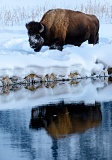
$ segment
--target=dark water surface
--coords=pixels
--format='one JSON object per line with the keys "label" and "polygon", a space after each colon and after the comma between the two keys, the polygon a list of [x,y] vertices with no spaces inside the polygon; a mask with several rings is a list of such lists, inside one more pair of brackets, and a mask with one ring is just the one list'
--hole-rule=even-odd
{"label": "dark water surface", "polygon": [[105,102],[99,103],[97,102],[93,105],[86,105],[82,102],[74,103],[66,103],[63,101],[61,101],[56,104],[51,104],[40,106],[36,106],[31,108],[6,110],[1,110],[0,113],[0,160],[61,160],[97,160],[95,159],[102,160],[112,160],[112,102]]}
{"label": "dark water surface", "polygon": [[98,79],[94,80],[90,79],[84,79],[74,82],[61,82],[30,85],[31,86],[11,86],[4,88],[0,88],[0,160],[112,160],[112,94],[112,82],[105,79]]}

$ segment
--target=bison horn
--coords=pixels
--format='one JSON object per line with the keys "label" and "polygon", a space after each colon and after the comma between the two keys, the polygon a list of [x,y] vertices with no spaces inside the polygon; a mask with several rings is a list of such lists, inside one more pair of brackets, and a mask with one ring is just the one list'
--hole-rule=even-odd
{"label": "bison horn", "polygon": [[44,31],[44,27],[41,23],[41,28],[39,32],[42,33]]}

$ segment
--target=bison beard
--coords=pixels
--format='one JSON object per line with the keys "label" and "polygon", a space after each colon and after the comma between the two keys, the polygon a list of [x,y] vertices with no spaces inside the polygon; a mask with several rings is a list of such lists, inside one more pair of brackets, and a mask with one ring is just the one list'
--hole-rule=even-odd
{"label": "bison beard", "polygon": [[81,44],[87,40],[89,44],[93,44],[94,45],[99,42],[99,22],[98,18],[94,15],[86,14],[81,12],[63,9],[54,9],[50,10],[44,14],[40,22],[38,22],[32,21],[26,24],[26,27],[28,31],[29,41],[30,46],[35,50],[33,51],[40,51],[41,47],[44,46],[49,46],[49,49],[57,49],[61,51],[62,51],[64,45],[67,44],[71,44],[77,46],[81,46]]}
{"label": "bison beard", "polygon": [[29,39],[30,47],[34,49],[35,53],[36,52],[40,51],[41,47],[41,43],[42,45],[44,43],[44,39],[43,38],[36,35],[32,35],[34,36],[29,36]]}

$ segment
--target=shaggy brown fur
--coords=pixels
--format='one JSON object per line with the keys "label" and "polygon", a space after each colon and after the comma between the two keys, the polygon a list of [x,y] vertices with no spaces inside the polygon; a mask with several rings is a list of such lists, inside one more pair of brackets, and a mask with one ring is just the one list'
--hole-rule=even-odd
{"label": "shaggy brown fur", "polygon": [[[89,45],[90,44],[94,44],[98,43],[99,37],[99,21],[95,15],[93,15],[85,14],[81,12],[63,9],[52,9],[54,10],[50,10],[44,14],[40,22],[30,22],[27,24],[26,25],[27,30],[28,28],[29,42],[31,42],[30,37],[30,36],[35,35],[37,35],[41,37],[41,41],[38,36],[37,40],[38,40],[32,48],[37,48],[37,51],[44,45],[50,46],[50,49],[57,49],[62,50],[64,44],[72,44],[76,46],[80,46],[84,41],[88,40]],[[39,33],[42,27],[41,24],[45,27],[44,28],[43,32]]]}

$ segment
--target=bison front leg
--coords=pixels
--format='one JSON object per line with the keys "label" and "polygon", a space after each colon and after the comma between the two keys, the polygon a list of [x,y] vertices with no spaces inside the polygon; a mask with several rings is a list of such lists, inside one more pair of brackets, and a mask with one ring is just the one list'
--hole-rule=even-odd
{"label": "bison front leg", "polygon": [[[63,49],[63,47],[65,43],[66,36],[68,23],[66,20],[62,22],[61,19],[60,22],[59,20],[57,24],[56,22],[56,24],[52,26],[51,33],[52,37],[51,35],[51,44],[50,49],[56,49],[62,51]],[[60,17],[59,18],[60,20]]]}
{"label": "bison front leg", "polygon": [[55,41],[54,39],[54,41],[49,48],[50,49],[56,49],[62,51],[63,49],[63,43],[56,39]]}

